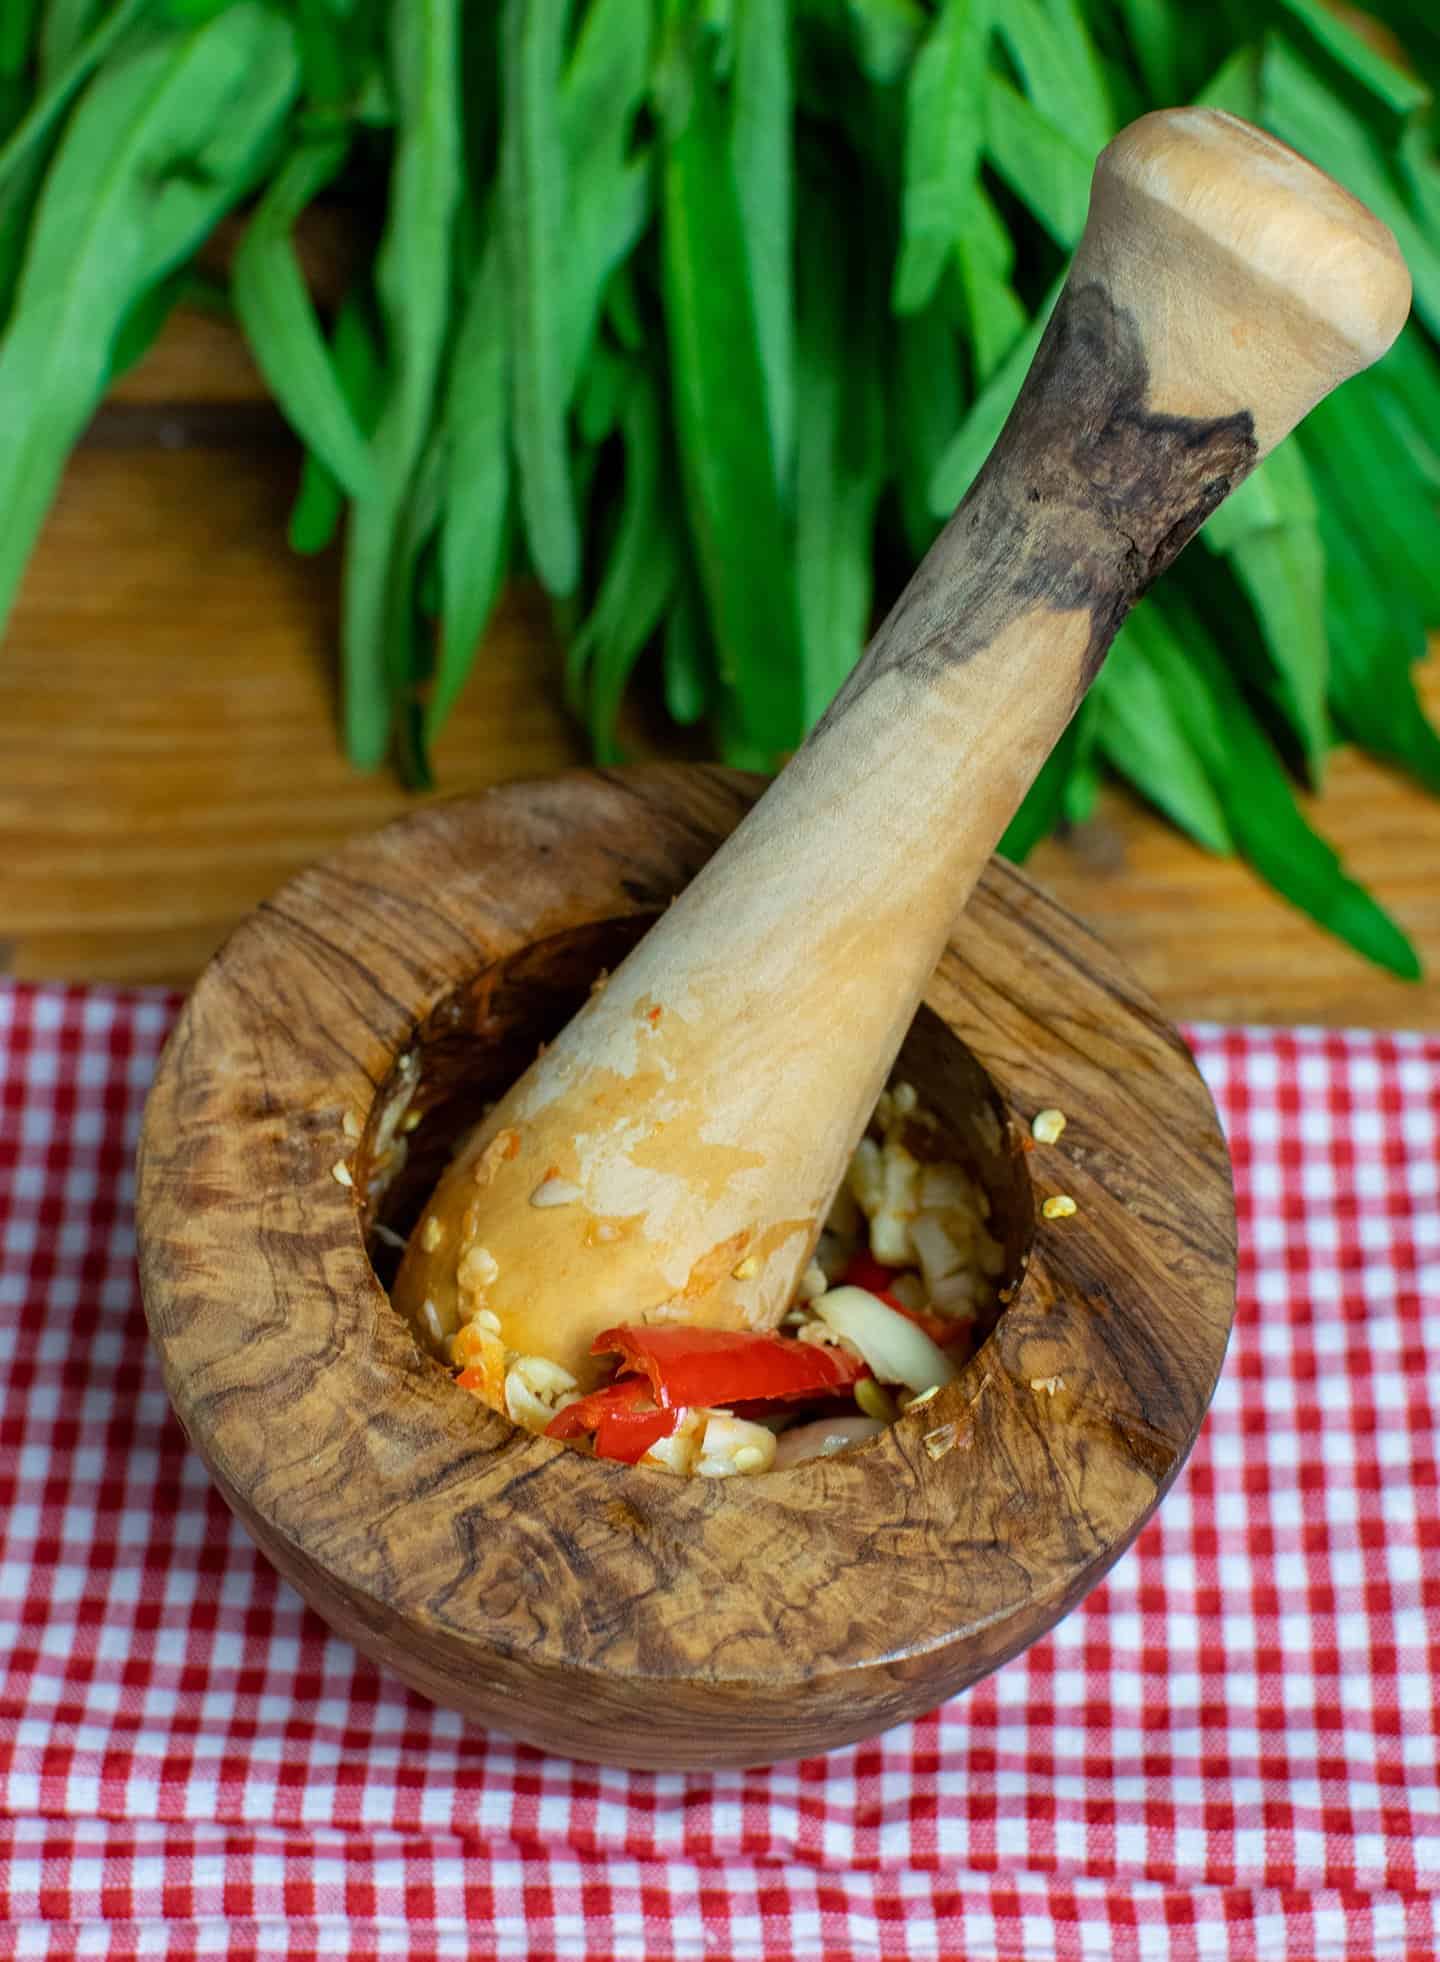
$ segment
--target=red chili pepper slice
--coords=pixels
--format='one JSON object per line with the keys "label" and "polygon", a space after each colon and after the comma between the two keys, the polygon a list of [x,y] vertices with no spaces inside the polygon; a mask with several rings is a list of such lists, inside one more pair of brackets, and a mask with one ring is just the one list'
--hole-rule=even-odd
{"label": "red chili pepper slice", "polygon": [[852,1285],[884,1297],[899,1270],[881,1262],[866,1248],[852,1254],[840,1278],[840,1285]]}
{"label": "red chili pepper slice", "polygon": [[643,1373],[657,1402],[663,1408],[783,1401],[847,1389],[870,1371],[857,1358],[839,1348],[804,1342],[770,1333],[672,1325],[622,1326],[605,1331],[592,1343],[592,1354],[618,1353],[621,1370]]}
{"label": "red chili pepper slice", "polygon": [[545,1436],[558,1439],[572,1439],[593,1431],[595,1455],[628,1463],[636,1463],[655,1442],[673,1433],[680,1418],[680,1408],[656,1408],[647,1382],[637,1377],[603,1387],[561,1410],[546,1428]]}

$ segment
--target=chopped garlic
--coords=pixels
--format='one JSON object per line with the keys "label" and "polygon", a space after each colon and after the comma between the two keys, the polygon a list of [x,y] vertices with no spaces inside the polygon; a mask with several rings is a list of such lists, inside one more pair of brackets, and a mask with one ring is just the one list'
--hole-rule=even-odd
{"label": "chopped garlic", "polygon": [[917,1215],[910,1225],[910,1238],[930,1296],[934,1298],[944,1282],[965,1271],[967,1263],[965,1250],[948,1231],[937,1214],[925,1212]]}
{"label": "chopped garlic", "polygon": [[1031,1133],[1036,1142],[1048,1145],[1056,1143],[1065,1129],[1067,1120],[1063,1112],[1056,1108],[1048,1108],[1039,1112],[1032,1121]]}
{"label": "chopped garlic", "polygon": [[920,1275],[911,1270],[895,1273],[884,1291],[904,1308],[918,1312],[925,1311],[931,1300]]}
{"label": "chopped garlic", "polygon": [[861,1139],[854,1152],[846,1177],[848,1189],[862,1211],[868,1216],[879,1209],[884,1200],[885,1178],[880,1146],[875,1140],[866,1137]]}
{"label": "chopped garlic", "polygon": [[463,1289],[480,1291],[492,1285],[499,1273],[498,1262],[485,1246],[475,1245],[467,1249],[459,1261],[457,1268],[457,1283]]}
{"label": "chopped garlic", "polygon": [[348,1188],[353,1188],[353,1177],[349,1165],[343,1159],[336,1162],[332,1167],[332,1177],[341,1185]]}
{"label": "chopped garlic", "polygon": [[954,1208],[964,1209],[967,1213],[974,1212],[977,1200],[976,1189],[961,1167],[952,1163],[927,1163],[923,1167],[919,1176],[918,1197],[920,1209],[927,1212],[942,1212]]}
{"label": "chopped garlic", "polygon": [[930,1296],[930,1305],[937,1313],[956,1320],[973,1320],[986,1290],[982,1281],[972,1272],[968,1271],[948,1276],[936,1282]]}
{"label": "chopped garlic", "polygon": [[886,1266],[898,1266],[908,1264],[913,1257],[909,1223],[904,1217],[890,1212],[878,1212],[872,1217],[870,1235],[871,1251],[876,1259]]}
{"label": "chopped garlic", "polygon": [[798,1289],[799,1298],[806,1301],[816,1299],[827,1291],[829,1283],[826,1273],[818,1261],[811,1259],[801,1277]]}
{"label": "chopped garlic", "polygon": [[708,1477],[726,1477],[739,1473],[764,1471],[773,1463],[776,1446],[775,1435],[764,1426],[716,1412],[710,1416],[704,1430],[699,1459],[695,1466],[696,1475]]}
{"label": "chopped garlic", "polygon": [[421,1312],[427,1332],[434,1343],[438,1344],[443,1340],[444,1330],[438,1311],[433,1301],[428,1298],[423,1301]]}
{"label": "chopped garlic", "polygon": [[440,1245],[444,1237],[444,1229],[439,1217],[430,1214],[425,1220],[421,1230],[420,1243],[424,1252],[434,1252]]}
{"label": "chopped garlic", "polygon": [[1057,1375],[1030,1380],[1030,1388],[1037,1393],[1043,1392],[1052,1397],[1063,1387],[1063,1378]]}
{"label": "chopped garlic", "polygon": [[475,1185],[483,1187],[492,1182],[501,1162],[510,1160],[518,1155],[520,1148],[519,1132],[509,1127],[500,1130],[487,1144],[476,1161],[472,1174]]}
{"label": "chopped garlic", "polygon": [[1075,1215],[1078,1209],[1075,1200],[1068,1195],[1060,1194],[1047,1199],[1042,1205],[1042,1215],[1048,1220],[1052,1220],[1071,1217]]}
{"label": "chopped garlic", "polygon": [[583,1198],[583,1191],[579,1185],[556,1176],[549,1176],[530,1194],[530,1205],[539,1208],[549,1208],[574,1204]]}
{"label": "chopped garlic", "polygon": [[501,1323],[497,1314],[489,1308],[481,1307],[474,1310],[466,1319],[470,1325],[495,1335],[501,1333]]}
{"label": "chopped garlic", "polygon": [[639,1463],[684,1476],[692,1474],[699,1453],[702,1433],[709,1415],[706,1411],[687,1408],[682,1410],[675,1429],[669,1436],[658,1440],[650,1446]]}
{"label": "chopped garlic", "polygon": [[361,1119],[355,1111],[347,1109],[344,1114],[342,1122],[342,1127],[345,1137],[352,1141],[358,1141],[362,1134],[363,1127]]}
{"label": "chopped garlic", "polygon": [[560,1365],[539,1356],[518,1356],[507,1371],[505,1379],[505,1399],[507,1412],[513,1422],[535,1432],[544,1431],[558,1410],[578,1398],[577,1380]]}

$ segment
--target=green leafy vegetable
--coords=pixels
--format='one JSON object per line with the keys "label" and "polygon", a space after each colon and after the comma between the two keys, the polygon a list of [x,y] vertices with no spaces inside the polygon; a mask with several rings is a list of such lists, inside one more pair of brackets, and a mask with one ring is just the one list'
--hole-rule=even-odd
{"label": "green leafy vegetable", "polygon": [[518,467],[519,498],[529,549],[542,581],[557,595],[570,595],[579,577],[580,547],[566,431],[570,371],[565,330],[569,277],[565,145],[559,110],[560,81],[570,0],[507,0],[503,17],[503,99],[501,151],[497,186],[505,282],[510,304],[506,338],[512,353],[512,435]]}
{"label": "green leafy vegetable", "polygon": [[252,186],[295,93],[299,77],[292,36],[282,20],[259,4],[243,4],[198,29],[138,46],[97,78],[66,129],[37,206],[7,334],[0,346],[0,422],[8,436],[0,456],[0,597],[0,623],[69,451],[105,385],[117,333],[136,301],[200,243],[217,219]]}
{"label": "green leafy vegetable", "polygon": [[[338,311],[329,354],[336,380],[358,433],[367,439],[373,430],[383,398],[385,374],[383,356],[371,318],[370,298],[359,287],[352,289]],[[331,543],[344,512],[345,491],[314,449],[307,451],[289,529],[291,548],[302,554],[319,553]]]}
{"label": "green leafy vegetable", "polygon": [[232,285],[235,307],[261,370],[292,425],[352,498],[362,498],[369,489],[371,469],[367,441],[358,428],[322,336],[293,245],[292,229],[305,208],[335,178],[344,161],[349,142],[344,133],[323,133],[296,149],[260,204],[235,258]]}
{"label": "green leafy vegetable", "polygon": [[[1311,828],[1294,784],[1320,785],[1333,742],[1348,738],[1440,793],[1440,739],[1423,714],[1415,672],[1440,613],[1440,169],[1435,142],[1440,22],[1420,0],[1370,0],[1368,15],[1321,0],[1256,0],[1199,8],[1152,0],[421,0],[12,0],[0,15],[0,608],[7,609],[67,454],[103,390],[195,295],[194,258],[220,217],[238,214],[233,305],[271,391],[305,446],[289,535],[298,552],[320,552],[343,530],[344,733],[352,760],[429,781],[428,751],[472,671],[507,576],[538,578],[564,645],[567,699],[602,757],[619,756],[627,690],[658,684],[669,714],[735,762],[771,769],[822,712],[910,569],[969,488],[1015,402],[1086,217],[1095,154],[1121,124],[1150,108],[1194,99],[1262,123],[1345,183],[1393,228],[1415,280],[1416,316],[1384,362],[1325,402],[1219,511],[1196,549],[1135,616],[1005,838],[1012,853],[1092,812],[1103,770],[1115,771],[1209,851],[1239,851],[1279,890],[1382,965],[1413,972],[1409,943]],[[347,214],[349,285],[332,309],[309,293],[294,233],[314,202]]]}
{"label": "green leafy vegetable", "polygon": [[372,767],[384,758],[392,733],[400,738],[406,777],[421,783],[427,776],[420,705],[430,666],[414,593],[420,555],[437,520],[444,451],[433,431],[436,391],[448,332],[455,219],[461,188],[457,62],[459,0],[393,1],[389,37],[390,67],[397,112],[397,144],[389,221],[375,267],[389,361],[389,390],[372,438],[373,486],[355,501],[347,550],[344,604],[347,739],[356,761]]}
{"label": "green leafy vegetable", "polygon": [[506,337],[502,267],[498,239],[491,235],[460,319],[443,419],[450,436],[446,466],[448,479],[441,533],[442,606],[441,651],[427,718],[429,736],[437,734],[463,686],[503,581],[512,507],[512,475],[508,420],[510,355]]}
{"label": "green leafy vegetable", "polygon": [[1201,534],[1212,551],[1224,554],[1254,609],[1279,679],[1283,703],[1302,745],[1312,783],[1320,780],[1330,735],[1326,707],[1330,664],[1325,615],[1325,559],[1316,522],[1316,504],[1302,454],[1296,443],[1281,444],[1227,499]]}
{"label": "green leafy vegetable", "polygon": [[916,56],[908,83],[900,250],[895,273],[894,302],[897,313],[915,312],[929,300],[966,217],[966,205],[976,170],[983,130],[987,46],[991,29],[991,0],[945,0],[936,24]]}
{"label": "green leafy vegetable", "polygon": [[715,75],[703,58],[697,68],[685,124],[667,131],[663,172],[662,290],[672,372],[673,416],[697,567],[711,618],[736,755],[746,762],[768,767],[803,734],[800,639],[788,521],[771,443],[755,441],[756,431],[768,431],[768,401],[749,282],[749,264],[732,167],[724,101]]}
{"label": "green leafy vegetable", "polygon": [[869,275],[860,239],[850,238],[828,207],[817,199],[805,205],[800,266],[801,321],[796,500],[796,575],[801,635],[804,718],[811,723],[827,708],[865,639],[872,603],[873,531],[876,507],[886,472],[885,424],[877,343],[882,338],[884,295]]}
{"label": "green leafy vegetable", "polygon": [[1183,717],[1150,655],[1143,610],[1122,628],[1093,691],[1098,746],[1138,790],[1200,844],[1217,854],[1233,851],[1235,842],[1222,805]]}

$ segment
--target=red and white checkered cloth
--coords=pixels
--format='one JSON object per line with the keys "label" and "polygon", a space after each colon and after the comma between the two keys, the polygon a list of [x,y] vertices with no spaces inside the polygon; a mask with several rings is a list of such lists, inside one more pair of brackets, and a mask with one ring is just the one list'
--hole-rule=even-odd
{"label": "red and white checkered cloth", "polygon": [[774,1770],[682,1777],[583,1768],[460,1726],[334,1640],[234,1526],[170,1415],[147,1343],[133,1266],[131,1161],[143,1097],[175,1003],[157,994],[0,986],[0,1954],[702,1958],[1424,1957],[1440,1954],[1440,1039],[1359,1034],[1191,1031],[1232,1140],[1243,1230],[1239,1320],[1220,1390],[1189,1467],[1131,1553],[1060,1628],[962,1699],[869,1745]]}

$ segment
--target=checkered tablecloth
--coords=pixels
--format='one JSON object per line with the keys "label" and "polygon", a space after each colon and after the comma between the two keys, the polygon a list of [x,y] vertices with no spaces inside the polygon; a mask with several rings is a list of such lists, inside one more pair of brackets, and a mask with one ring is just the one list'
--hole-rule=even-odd
{"label": "checkered tablecloth", "polygon": [[175,1003],[161,995],[0,986],[0,1954],[705,1958],[1434,1957],[1440,1950],[1440,1501],[1436,1492],[1440,1385],[1440,1040],[1355,1034],[1192,1031],[1232,1140],[1243,1224],[1239,1319],[1221,1387],[1190,1466],[1130,1555],[1053,1634],[943,1711],[862,1747],[769,1771],[682,1777],[583,1768],[460,1726],[333,1640],[234,1526],[171,1417],[149,1352],[133,1266],[131,1161],[143,1097]]}

